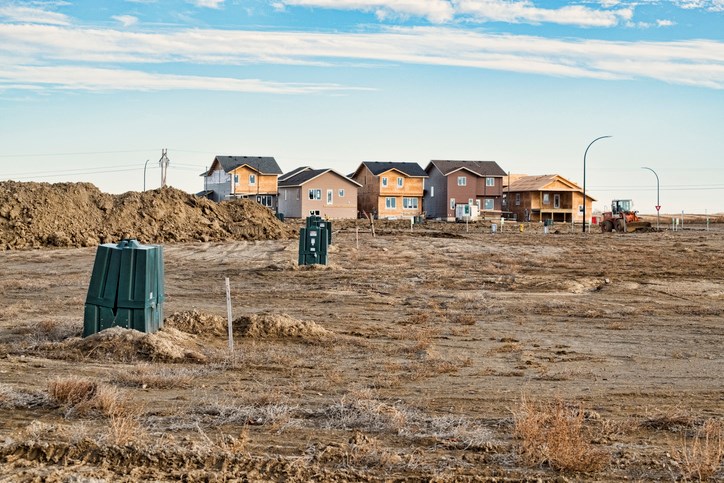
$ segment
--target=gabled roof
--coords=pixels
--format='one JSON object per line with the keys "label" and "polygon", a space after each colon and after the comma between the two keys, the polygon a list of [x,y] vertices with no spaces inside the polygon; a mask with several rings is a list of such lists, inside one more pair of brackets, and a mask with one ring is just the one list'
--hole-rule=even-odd
{"label": "gabled roof", "polygon": [[[516,179],[511,181],[510,185],[504,190],[508,192],[547,191],[560,191],[583,192],[582,188],[577,184],[557,174],[549,174],[551,175],[520,176]],[[567,188],[555,187],[549,187],[552,183],[559,182],[567,186]],[[596,201],[587,192],[586,197]]]}
{"label": "gabled roof", "polygon": [[283,174],[278,177],[278,181],[281,182],[303,171],[310,170],[312,170],[312,168],[308,166],[302,166]]}
{"label": "gabled roof", "polygon": [[309,168],[304,170],[296,170],[296,174],[286,177],[278,183],[278,187],[298,187],[326,173],[330,172],[339,177],[361,188],[362,185],[351,179],[329,168],[323,169],[313,169]]}
{"label": "gabled roof", "polygon": [[427,173],[422,169],[418,163],[410,162],[389,162],[363,161],[353,175],[353,176],[358,173],[362,166],[365,166],[376,176],[390,170],[396,170],[409,177],[421,177],[425,178],[428,177]]}
{"label": "gabled roof", "polygon": [[216,156],[212,164],[212,168],[217,161],[225,172],[228,173],[239,167],[246,165],[255,170],[261,174],[274,174],[281,175],[282,171],[276,161],[273,157],[249,156]]}
{"label": "gabled roof", "polygon": [[445,177],[452,173],[463,169],[467,170],[481,177],[490,176],[505,176],[508,174],[494,161],[472,161],[450,160],[432,160],[428,165],[425,171],[429,172],[431,166],[436,166]]}

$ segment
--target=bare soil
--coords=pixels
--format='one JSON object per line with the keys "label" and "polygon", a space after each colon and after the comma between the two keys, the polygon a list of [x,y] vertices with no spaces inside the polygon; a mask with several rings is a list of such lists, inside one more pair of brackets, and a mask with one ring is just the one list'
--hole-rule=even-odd
{"label": "bare soil", "polygon": [[[635,234],[572,233],[568,225],[555,226],[546,236],[539,225],[506,225],[493,234],[489,224],[427,224],[411,228],[404,222],[378,223],[374,239],[365,222],[336,223],[329,267],[297,267],[297,240],[166,243],[166,326],[157,334],[142,334],[117,328],[80,340],[84,302],[95,252],[95,247],[4,251],[0,258],[0,481],[167,480],[214,481],[527,481],[550,480],[631,481],[697,479],[684,454],[704,428],[724,421],[724,228],[690,225],[685,231]],[[580,440],[592,446],[597,461],[565,469],[552,457],[530,459],[519,426],[523,409],[551,403],[581,417]],[[117,398],[116,410],[82,412],[50,395],[51,383],[87,379]],[[234,320],[234,353],[228,351],[224,277],[230,277]],[[703,477],[724,478],[720,454],[713,471]]]}

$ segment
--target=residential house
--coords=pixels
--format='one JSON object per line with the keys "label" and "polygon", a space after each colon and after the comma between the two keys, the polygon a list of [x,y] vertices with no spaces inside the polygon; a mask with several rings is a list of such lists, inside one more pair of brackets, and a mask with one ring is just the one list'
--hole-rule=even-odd
{"label": "residential house", "polygon": [[428,186],[425,192],[424,204],[427,217],[454,220],[456,204],[464,204],[477,205],[481,214],[501,215],[502,207],[503,179],[506,173],[495,161],[467,161],[445,160],[432,160],[424,170],[429,177]]}
{"label": "residential house", "polygon": [[350,177],[362,186],[358,189],[358,210],[379,218],[411,217],[418,216],[423,212],[423,198],[426,173],[417,163],[409,162],[377,162],[367,161],[362,163]]}
{"label": "residential house", "polygon": [[278,212],[289,218],[301,218],[311,215],[316,215],[333,219],[350,218],[357,218],[357,204],[358,188],[362,185],[331,169],[313,169],[309,167],[300,167],[279,177],[279,185]]}
{"label": "residential house", "polygon": [[[550,175],[526,176],[517,175],[511,178],[510,185],[505,187],[505,192],[507,200],[507,210],[515,214],[517,220],[524,221],[540,221],[551,220],[555,222],[572,222],[583,223],[583,190],[579,185],[557,174]],[[586,210],[589,223],[594,198],[586,193]]]}
{"label": "residential house", "polygon": [[204,180],[204,195],[215,201],[220,201],[235,198],[245,198],[252,199],[269,208],[275,210],[277,205],[277,187],[278,177],[282,172],[274,157],[242,156],[216,156],[210,168],[203,174]]}

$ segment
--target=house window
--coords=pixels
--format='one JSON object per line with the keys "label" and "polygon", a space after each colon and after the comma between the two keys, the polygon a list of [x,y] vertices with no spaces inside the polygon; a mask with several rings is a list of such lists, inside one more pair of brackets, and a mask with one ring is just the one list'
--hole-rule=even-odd
{"label": "house window", "polygon": [[382,180],[382,185],[383,187],[387,187],[388,185],[388,179],[387,177],[383,177]]}
{"label": "house window", "polygon": [[261,196],[257,196],[257,202],[261,204],[263,206],[271,208],[272,206],[272,196],[270,195],[259,195]]}
{"label": "house window", "polygon": [[402,177],[398,177],[397,180],[397,186],[398,188],[402,188],[404,184],[404,179]]}
{"label": "house window", "polygon": [[494,208],[494,199],[492,198],[485,198],[484,201],[484,208],[486,211],[493,210]]}
{"label": "house window", "polygon": [[340,197],[344,197],[345,195],[345,190],[343,189],[339,189],[338,192],[338,196]]}
{"label": "house window", "polygon": [[560,194],[554,194],[553,200],[553,204],[555,209],[559,209],[560,207]]}
{"label": "house window", "polygon": [[521,203],[521,198],[520,193],[516,193],[515,196],[515,205],[519,206]]}
{"label": "house window", "polygon": [[321,190],[319,189],[309,189],[309,199],[312,200],[320,200],[321,198]]}
{"label": "house window", "polygon": [[327,204],[330,205],[333,203],[333,191],[335,190],[329,189],[327,191]]}
{"label": "house window", "polygon": [[255,185],[256,183],[256,175],[254,174],[250,174],[249,177],[249,184],[251,185]]}
{"label": "house window", "polygon": [[310,210],[309,213],[310,216],[318,216],[320,215],[320,211],[318,210]]}
{"label": "house window", "polygon": [[465,176],[459,176],[457,179],[457,185],[460,186],[466,186],[467,177]]}
{"label": "house window", "polygon": [[486,186],[490,187],[494,187],[495,185],[495,178],[491,177],[486,177]]}
{"label": "house window", "polygon": [[404,198],[403,199],[403,208],[406,209],[418,209],[419,204],[418,203],[418,198],[412,197],[406,197]]}
{"label": "house window", "polygon": [[386,209],[396,209],[396,198],[394,197],[386,197],[385,201],[385,205]]}
{"label": "house window", "polygon": [[239,177],[236,173],[234,176],[234,184],[238,184],[239,182]]}
{"label": "house window", "polygon": [[431,186],[430,191],[430,196],[433,197],[434,197],[434,186]]}
{"label": "house window", "polygon": [[450,198],[450,208],[451,210],[455,210],[455,204],[456,206],[455,199],[456,198]]}
{"label": "house window", "polygon": [[550,200],[549,193],[544,193],[543,196],[543,204],[547,204],[546,205],[550,203]]}
{"label": "house window", "polygon": [[283,192],[284,192],[284,199],[286,202],[287,198],[287,191],[289,191],[285,189]]}

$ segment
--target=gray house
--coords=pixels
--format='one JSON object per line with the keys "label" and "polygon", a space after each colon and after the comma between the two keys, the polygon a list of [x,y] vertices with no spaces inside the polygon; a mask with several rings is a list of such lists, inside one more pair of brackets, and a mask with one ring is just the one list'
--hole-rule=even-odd
{"label": "gray house", "polygon": [[263,205],[276,210],[277,202],[277,179],[282,172],[274,157],[246,156],[216,156],[210,168],[203,174],[204,180],[204,192],[198,193],[215,201],[220,201],[235,198],[242,198],[253,199]]}

